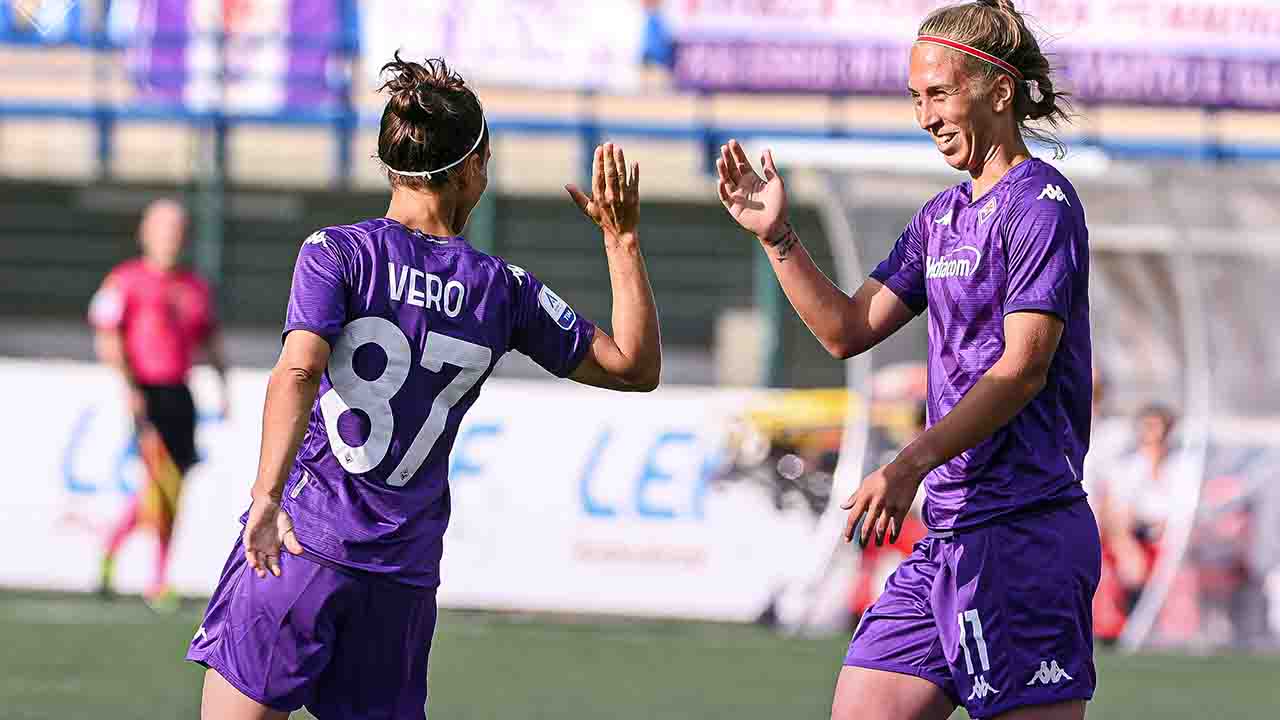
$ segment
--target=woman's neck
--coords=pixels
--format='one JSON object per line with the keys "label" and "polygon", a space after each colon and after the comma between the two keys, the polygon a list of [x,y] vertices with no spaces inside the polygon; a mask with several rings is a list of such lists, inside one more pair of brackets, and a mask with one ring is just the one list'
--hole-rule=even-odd
{"label": "woman's neck", "polygon": [[993,143],[988,149],[979,165],[970,171],[972,182],[971,200],[975,201],[984,195],[993,187],[1014,167],[1022,162],[1031,158],[1031,154],[1020,136],[1016,136],[1012,140]]}
{"label": "woman's neck", "polygon": [[462,228],[455,227],[456,203],[440,194],[397,188],[393,192],[390,204],[386,213],[387,217],[411,229],[430,235],[441,237],[450,237],[458,235]]}

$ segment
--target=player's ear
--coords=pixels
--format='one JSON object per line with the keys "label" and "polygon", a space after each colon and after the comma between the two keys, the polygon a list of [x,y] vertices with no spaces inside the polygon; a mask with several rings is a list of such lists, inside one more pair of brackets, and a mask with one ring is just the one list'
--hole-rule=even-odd
{"label": "player's ear", "polygon": [[482,153],[477,152],[470,155],[464,163],[465,170],[467,175],[467,181],[472,182],[479,181],[487,176],[487,164],[485,158]]}
{"label": "player's ear", "polygon": [[994,82],[990,94],[993,111],[998,114],[1012,108],[1015,100],[1015,83],[1010,76],[1001,73]]}

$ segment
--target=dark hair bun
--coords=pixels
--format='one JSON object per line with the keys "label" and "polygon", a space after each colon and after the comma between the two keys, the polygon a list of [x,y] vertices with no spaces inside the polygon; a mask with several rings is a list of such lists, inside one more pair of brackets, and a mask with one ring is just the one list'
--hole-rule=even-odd
{"label": "dark hair bun", "polygon": [[[464,156],[484,130],[483,113],[478,99],[460,75],[452,70],[443,58],[430,58],[421,63],[404,60],[397,50],[392,61],[382,66],[380,74],[386,78],[378,90],[390,95],[382,117],[377,156],[389,167],[408,172],[419,172],[445,166]],[[439,187],[448,177],[412,178],[391,174],[393,184],[423,184]]]}
{"label": "dark hair bun", "polygon": [[462,93],[467,90],[465,82],[457,73],[451,70],[443,59],[431,58],[421,64],[403,60],[397,50],[393,61],[382,66],[381,75],[391,74],[381,88],[390,94],[389,105],[392,111],[406,120],[419,121],[451,112],[446,95]]}

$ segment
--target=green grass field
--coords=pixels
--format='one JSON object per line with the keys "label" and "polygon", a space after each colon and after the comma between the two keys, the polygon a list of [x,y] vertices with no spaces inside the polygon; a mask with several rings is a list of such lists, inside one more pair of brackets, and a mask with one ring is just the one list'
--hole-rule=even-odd
{"label": "green grass field", "polygon": [[[763,628],[713,624],[636,621],[573,621],[544,617],[448,612],[442,614],[431,661],[431,717],[440,720],[483,718],[733,719],[826,718],[833,682],[847,638],[794,639],[781,637]],[[131,597],[107,602],[83,596],[0,593],[0,720],[100,720],[196,718],[202,669],[180,660],[204,606],[192,602],[176,615],[157,616]],[[1203,657],[1103,655],[1099,657],[1102,685],[1089,717],[1104,720],[1161,719],[1263,720],[1280,716],[1280,658],[1233,656]]]}

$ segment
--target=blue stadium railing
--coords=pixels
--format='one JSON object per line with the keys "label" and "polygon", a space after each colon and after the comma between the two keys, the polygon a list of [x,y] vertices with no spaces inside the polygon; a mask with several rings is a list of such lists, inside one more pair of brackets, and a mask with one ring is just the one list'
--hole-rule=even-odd
{"label": "blue stadium railing", "polygon": [[[77,119],[94,123],[97,131],[97,166],[101,175],[108,175],[113,152],[113,129],[117,124],[140,121],[179,122],[212,130],[215,140],[215,173],[225,170],[226,135],[241,125],[329,127],[334,134],[334,185],[347,185],[351,179],[353,137],[357,129],[377,125],[378,117],[360,113],[351,101],[351,66],[357,51],[354,21],[342,23],[346,30],[332,36],[290,36],[287,41],[291,47],[326,49],[346,63],[346,72],[324,77],[293,76],[289,82],[303,83],[332,96],[333,102],[324,107],[287,107],[271,112],[228,112],[192,109],[180,103],[144,102],[116,105],[103,98],[88,102],[45,102],[0,97],[0,123],[7,118],[44,118]],[[874,131],[835,126],[823,128],[768,125],[727,125],[697,122],[635,122],[583,113],[571,118],[547,115],[498,115],[488,118],[493,133],[577,136],[582,148],[591,148],[607,137],[640,137],[701,143],[708,158],[713,158],[719,145],[731,137],[762,136],[802,140],[846,139],[879,142],[927,142],[926,138],[915,132]],[[1086,136],[1073,142],[1098,148],[1116,157],[1172,159],[1209,162],[1280,160],[1280,146],[1219,141],[1116,140]],[[60,38],[54,45],[80,47],[102,60],[124,49],[104,34],[75,32]],[[0,46],[50,46],[48,40],[17,32],[10,26],[0,25]],[[187,43],[193,35],[151,36],[151,43]],[[96,87],[105,87],[110,71],[105,62],[96,62]],[[181,73],[168,77],[151,72],[148,79],[181,82]],[[590,152],[581,152],[583,176],[589,175]],[[216,32],[209,35],[219,47],[225,46],[226,37]]]}

